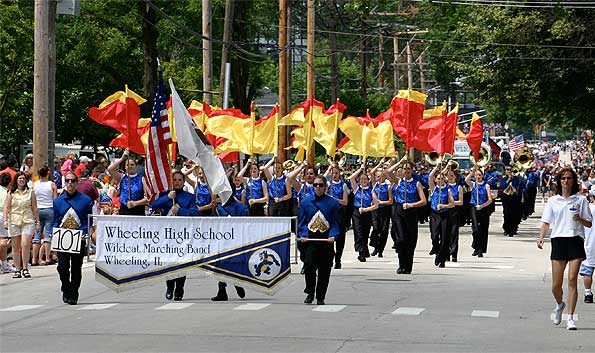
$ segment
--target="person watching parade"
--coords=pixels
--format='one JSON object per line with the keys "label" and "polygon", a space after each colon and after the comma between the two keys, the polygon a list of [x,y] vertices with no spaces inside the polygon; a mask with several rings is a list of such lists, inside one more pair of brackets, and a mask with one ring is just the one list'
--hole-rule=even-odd
{"label": "person watching parade", "polygon": [[542,250],[546,234],[550,228],[551,250],[552,293],[557,304],[554,310],[554,325],[560,325],[566,304],[563,300],[563,292],[564,272],[568,266],[568,294],[567,299],[568,307],[567,330],[577,330],[574,317],[578,295],[577,288],[577,279],[581,264],[585,256],[584,240],[585,234],[584,227],[592,227],[592,215],[586,198],[578,194],[579,188],[577,173],[572,168],[562,168],[555,178],[556,188],[556,195],[549,198],[542,215],[539,237],[537,241],[537,247]]}
{"label": "person watching parade", "polygon": [[[185,178],[185,174],[180,171],[175,171],[172,175],[172,189],[161,194],[160,197],[151,204],[151,208],[155,211],[160,211],[162,215],[173,216],[199,216],[199,212],[196,204],[194,195],[183,190]],[[182,276],[177,278],[166,281],[166,292],[165,296],[167,300],[181,301],[183,299],[186,276]]]}
{"label": "person watching parade", "polygon": [[327,183],[324,176],[319,175],[314,178],[313,184],[315,191],[315,196],[307,196],[301,201],[299,210],[298,227],[301,242],[305,244],[305,287],[304,291],[307,295],[303,303],[310,304],[316,299],[318,305],[324,305],[334,257],[333,242],[340,236],[339,221],[339,203],[333,197],[326,195]]}
{"label": "person watching parade", "polygon": [[[108,171],[111,177],[113,182],[119,185],[120,197],[120,202],[121,204],[119,212],[120,215],[128,215],[145,216],[145,206],[149,204],[149,200],[145,197],[145,193],[142,180],[142,176],[137,173],[137,162],[134,158],[129,158],[129,151],[125,150],[121,158],[116,160],[108,167]],[[126,161],[126,173],[122,173],[117,170],[122,161]]]}
{"label": "person watching parade", "polygon": [[[78,178],[74,172],[67,172],[64,179],[65,183],[65,192],[53,201],[54,218],[52,224],[53,228],[61,228],[81,230],[85,237],[88,233],[88,216],[92,214],[93,201],[87,196],[77,191]],[[81,249],[80,253],[76,253],[58,252],[58,263],[57,270],[60,277],[63,302],[72,305],[76,305],[79,297],[79,290],[82,278],[82,267],[83,259],[86,253],[86,241],[83,239],[81,243]]]}

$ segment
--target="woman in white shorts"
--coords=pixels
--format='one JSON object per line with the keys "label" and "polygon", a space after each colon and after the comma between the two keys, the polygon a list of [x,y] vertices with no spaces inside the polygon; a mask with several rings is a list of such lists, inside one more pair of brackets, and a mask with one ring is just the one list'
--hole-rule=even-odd
{"label": "woman in white shorts", "polygon": [[578,194],[579,186],[576,173],[570,168],[562,168],[555,178],[556,190],[556,195],[549,198],[542,215],[540,233],[537,245],[539,249],[543,248],[545,236],[551,225],[552,229],[550,236],[551,240],[552,292],[557,303],[554,312],[554,325],[560,324],[563,312],[566,305],[563,300],[563,279],[565,268],[568,264],[568,309],[567,330],[577,330],[573,315],[575,311],[578,296],[577,287],[577,281],[580,265],[585,256],[584,243],[584,227],[592,227],[592,215],[586,198]]}
{"label": "woman in white shorts", "polygon": [[[8,231],[3,227],[3,213],[0,213],[0,224],[2,224],[0,227],[0,273],[12,272],[12,267],[8,264],[7,257],[7,250],[10,243],[10,239],[8,235]],[[0,209],[3,209],[5,200],[8,193],[8,187],[11,182],[11,178],[8,173],[0,174]]]}
{"label": "woman in white shorts", "polygon": [[31,250],[32,237],[35,231],[40,231],[39,217],[35,195],[27,186],[27,175],[23,172],[18,172],[15,177],[16,183],[13,183],[12,188],[7,195],[4,206],[3,219],[3,227],[8,230],[11,240],[14,263],[17,270],[12,278],[30,278],[31,275],[28,269]]}

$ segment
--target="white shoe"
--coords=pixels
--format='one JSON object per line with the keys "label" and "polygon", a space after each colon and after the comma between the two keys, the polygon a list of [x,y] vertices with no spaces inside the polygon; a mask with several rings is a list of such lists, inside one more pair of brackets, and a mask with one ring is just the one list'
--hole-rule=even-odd
{"label": "white shoe", "polygon": [[557,305],[554,311],[554,321],[553,319],[554,325],[558,325],[561,323],[562,317],[563,312],[566,305],[563,301],[559,307]]}
{"label": "white shoe", "polygon": [[15,270],[14,266],[8,263],[4,263],[1,267],[1,272],[4,273],[11,273],[15,272]]}
{"label": "white shoe", "polygon": [[577,328],[576,324],[574,320],[570,318],[568,318],[567,323],[567,329],[570,330],[577,330]]}

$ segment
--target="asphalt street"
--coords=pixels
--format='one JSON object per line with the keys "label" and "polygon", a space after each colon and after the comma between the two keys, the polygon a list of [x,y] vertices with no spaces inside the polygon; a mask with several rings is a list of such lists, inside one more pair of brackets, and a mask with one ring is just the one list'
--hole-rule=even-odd
{"label": "asphalt street", "polygon": [[550,289],[549,241],[541,252],[535,245],[542,205],[538,197],[537,213],[521,224],[518,236],[511,238],[503,236],[501,207],[492,215],[488,251],[484,258],[472,257],[470,226],[461,228],[459,262],[447,262],[446,268],[437,268],[428,254],[431,245],[427,224],[420,226],[420,236],[412,275],[396,275],[396,254],[387,250],[384,258],[371,258],[365,263],[358,262],[353,248],[353,234],[349,231],[342,270],[333,270],[325,307],[303,304],[304,278],[299,273],[300,265],[294,265],[288,286],[272,297],[248,290],[246,298],[238,299],[232,287],[228,289],[231,301],[215,304],[209,300],[217,291],[216,282],[197,271],[192,273],[186,283],[186,293],[182,302],[169,302],[164,298],[165,284],[156,284],[118,294],[95,281],[93,263],[85,263],[79,305],[71,306],[62,303],[56,266],[32,267],[32,279],[12,279],[10,274],[0,275],[0,352],[11,352],[270,352],[595,352],[595,304],[584,304],[582,279],[579,283],[578,331],[566,331],[565,322],[555,327],[550,317],[555,304]]}

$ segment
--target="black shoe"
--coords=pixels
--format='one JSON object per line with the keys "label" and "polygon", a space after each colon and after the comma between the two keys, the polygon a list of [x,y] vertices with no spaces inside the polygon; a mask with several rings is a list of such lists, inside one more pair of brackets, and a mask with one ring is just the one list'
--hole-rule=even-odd
{"label": "black shoe", "polygon": [[173,289],[167,289],[166,291],[165,298],[168,300],[172,300],[173,298]]}
{"label": "black shoe", "polygon": [[341,269],[342,267],[342,266],[341,262],[336,262],[334,268],[335,269]]}
{"label": "black shoe", "polygon": [[438,267],[441,268],[445,268],[445,264],[446,263],[442,262],[440,263],[439,263]]}
{"label": "black shoe", "polygon": [[438,257],[436,257],[434,261],[435,266],[438,266],[440,264],[440,260],[439,262]]}
{"label": "black shoe", "polygon": [[371,254],[372,258],[373,257],[379,254],[378,250],[376,248]]}
{"label": "black shoe", "polygon": [[381,252],[379,252],[378,255],[379,258],[383,258],[383,253]]}
{"label": "black shoe", "polygon": [[590,294],[586,294],[584,298],[584,302],[587,303],[593,303],[593,293],[588,293]]}
{"label": "black shoe", "polygon": [[62,299],[65,304],[68,304],[69,298],[64,294],[63,293]]}
{"label": "black shoe", "polygon": [[392,249],[395,249],[396,251],[396,245],[394,245],[393,244]]}
{"label": "black shoe", "polygon": [[77,300],[73,298],[69,298],[67,302],[70,305],[77,305]]}
{"label": "black shoe", "polygon": [[513,233],[509,233],[508,236],[508,237],[512,237],[515,235]]}
{"label": "black shoe", "polygon": [[175,293],[174,297],[174,301],[181,301],[183,297],[184,293],[183,289],[182,291]]}
{"label": "black shoe", "polygon": [[305,304],[309,304],[313,303],[314,299],[314,295],[312,294],[308,294],[304,301]]}
{"label": "black shoe", "polygon": [[219,291],[216,296],[211,298],[212,301],[227,301],[228,299],[227,293],[224,291]]}
{"label": "black shoe", "polygon": [[477,256],[479,257],[483,257],[483,253],[479,252]]}
{"label": "black shoe", "polygon": [[245,296],[245,292],[244,288],[236,286],[235,287],[236,291],[238,295],[240,298],[244,298]]}
{"label": "black shoe", "polygon": [[301,275],[305,274],[305,268],[303,265],[300,271],[300,274],[303,274]]}
{"label": "black shoe", "polygon": [[403,270],[403,274],[411,274],[412,272],[412,270]]}
{"label": "black shoe", "polygon": [[325,301],[323,300],[317,300],[317,305],[325,305]]}
{"label": "black shoe", "polygon": [[400,268],[399,267],[396,271],[397,274],[402,274],[404,273],[404,269]]}
{"label": "black shoe", "polygon": [[360,255],[356,258],[361,262],[366,262],[366,260],[365,256],[361,255]]}
{"label": "black shoe", "polygon": [[457,262],[457,257],[456,256],[452,256],[452,260],[450,261],[454,262]]}
{"label": "black shoe", "polygon": [[429,255],[434,255],[438,253],[439,252],[433,249],[429,252]]}
{"label": "black shoe", "polygon": [[478,256],[479,253],[476,249],[472,254],[472,256]]}

